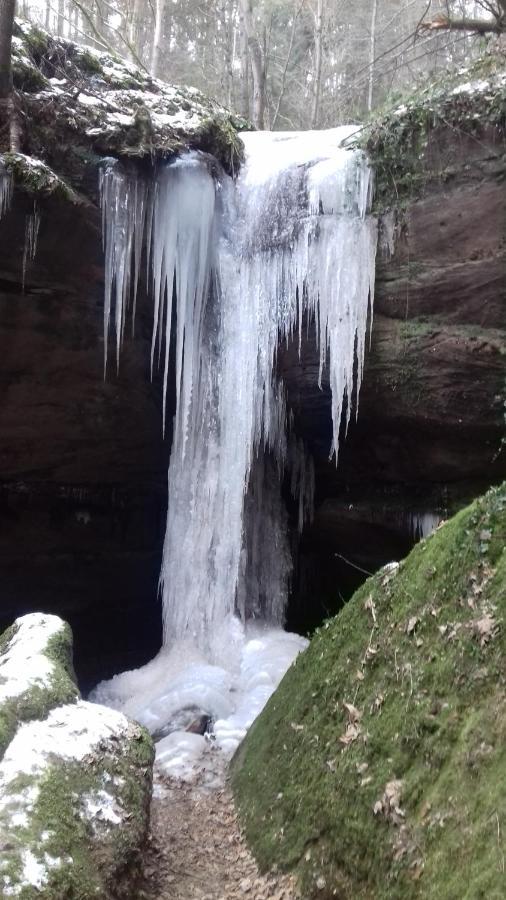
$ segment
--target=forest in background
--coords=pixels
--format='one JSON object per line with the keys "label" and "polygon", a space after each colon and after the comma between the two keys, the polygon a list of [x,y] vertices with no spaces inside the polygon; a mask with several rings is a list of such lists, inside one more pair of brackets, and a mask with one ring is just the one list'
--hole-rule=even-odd
{"label": "forest in background", "polygon": [[44,26],[50,32],[105,50],[114,50],[168,82],[193,86],[251,120],[257,128],[286,129],[322,128],[366,117],[369,112],[437,72],[467,63],[483,50],[491,32],[503,30],[506,13],[505,0],[469,2],[462,0],[309,0],[22,0],[18,5],[18,13]]}

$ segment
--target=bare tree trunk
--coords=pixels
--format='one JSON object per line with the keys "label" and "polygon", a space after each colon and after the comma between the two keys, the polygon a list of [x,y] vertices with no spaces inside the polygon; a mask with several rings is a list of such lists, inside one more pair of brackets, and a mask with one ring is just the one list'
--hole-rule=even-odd
{"label": "bare tree trunk", "polygon": [[12,70],[11,59],[13,26],[15,10],[15,0],[0,0],[0,133],[4,132],[11,151],[20,151],[20,129],[15,107],[12,85]]}
{"label": "bare tree trunk", "polygon": [[45,13],[45,26],[46,30],[50,31],[50,12],[51,14],[50,0],[47,0],[46,4]]}
{"label": "bare tree trunk", "polygon": [[240,51],[241,73],[241,101],[240,105],[241,113],[245,118],[249,119],[250,115],[249,90],[249,64],[248,41],[247,33],[244,14],[244,5],[241,1],[240,10]]}
{"label": "bare tree trunk", "polygon": [[283,69],[280,89],[271,125],[272,129],[274,129],[276,125],[285,91],[287,73],[292,54],[297,21],[306,0],[302,0],[298,8],[294,13],[288,50]]}
{"label": "bare tree trunk", "polygon": [[369,112],[371,111],[373,98],[374,76],[375,49],[376,41],[376,26],[377,14],[378,0],[373,0],[372,14],[371,19],[370,41],[369,50],[369,66],[368,87],[367,108]]}
{"label": "bare tree trunk", "polygon": [[11,56],[13,25],[15,10],[15,0],[0,0],[0,100],[5,101],[9,99],[11,94],[12,86]]}
{"label": "bare tree trunk", "polygon": [[163,29],[162,27],[164,14],[165,0],[156,0],[155,5],[155,15],[154,30],[152,50],[150,71],[152,75],[156,77],[159,73],[160,61],[160,53],[163,34]]}
{"label": "bare tree trunk", "polygon": [[316,128],[318,119],[319,105],[321,86],[322,56],[322,43],[324,16],[324,0],[317,0],[317,6],[315,18],[314,43],[313,93],[311,116],[311,128]]}
{"label": "bare tree trunk", "polygon": [[[129,45],[134,48],[137,53],[138,51],[138,36],[140,20],[140,0],[132,0],[128,6],[127,33],[127,37]],[[131,53],[132,61],[136,61]]]}
{"label": "bare tree trunk", "polygon": [[64,0],[58,0],[58,6],[57,29],[57,33],[60,37],[64,35],[64,17],[65,9]]}
{"label": "bare tree trunk", "polygon": [[257,129],[262,130],[265,126],[266,89],[265,66],[265,59],[264,52],[254,29],[251,0],[241,0],[245,28],[247,36],[249,57],[253,82],[252,115],[253,123]]}

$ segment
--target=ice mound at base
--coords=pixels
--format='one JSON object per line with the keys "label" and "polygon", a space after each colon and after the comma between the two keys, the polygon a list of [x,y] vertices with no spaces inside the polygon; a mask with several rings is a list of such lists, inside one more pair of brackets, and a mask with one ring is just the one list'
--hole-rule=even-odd
{"label": "ice mound at base", "polygon": [[[232,755],[297,655],[307,646],[307,640],[300,636],[270,625],[251,623],[244,626],[236,617],[231,617],[217,635],[207,656],[188,641],[180,642],[169,648],[163,648],[153,660],[139,669],[125,672],[99,684],[89,699],[112,707],[139,721],[156,737],[161,736],[156,745],[158,765],[168,774],[180,777],[188,776],[207,765],[210,750],[219,750],[227,758]],[[185,721],[189,724],[196,710],[210,717],[209,733],[204,736],[187,732],[180,724]]]}

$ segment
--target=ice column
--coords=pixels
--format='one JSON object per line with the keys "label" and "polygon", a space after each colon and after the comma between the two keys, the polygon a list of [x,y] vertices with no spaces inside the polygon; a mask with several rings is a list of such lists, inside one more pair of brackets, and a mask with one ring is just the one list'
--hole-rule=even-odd
{"label": "ice column", "polygon": [[315,477],[299,445],[287,439],[285,397],[275,377],[277,346],[297,333],[300,346],[303,323],[315,319],[320,355],[320,381],[328,376],[332,393],[333,449],[337,457],[341,422],[348,423],[361,381],[368,319],[372,311],[377,222],[368,215],[371,173],[363,154],[340,147],[350,128],[326,132],[245,134],[246,160],[237,180],[212,174],[205,155],[188,153],[174,163],[156,166],[151,180],[109,164],[102,174],[102,203],[106,259],[105,340],[114,321],[117,358],[125,330],[127,303],[134,305],[143,243],[147,245],[149,279],[154,309],[152,367],[163,356],[165,409],[172,319],[176,321],[175,358],[177,404],[168,477],[169,501],[161,578],[165,645],[188,639],[212,657],[219,655],[214,642],[224,623],[237,612],[243,619],[254,616],[281,624],[291,568],[288,549],[286,516],[281,499],[279,480],[287,464],[291,467],[292,490],[299,496],[299,528],[312,509]]}

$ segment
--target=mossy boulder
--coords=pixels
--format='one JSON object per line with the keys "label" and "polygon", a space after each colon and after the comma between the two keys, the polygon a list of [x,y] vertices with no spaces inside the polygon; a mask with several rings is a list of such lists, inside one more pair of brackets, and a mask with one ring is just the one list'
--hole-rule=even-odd
{"label": "mossy boulder", "polygon": [[72,661],[72,634],[68,625],[55,615],[29,614],[16,620],[12,626],[0,636],[0,760],[21,722],[37,719],[44,719],[55,706],[77,701],[80,695],[75,680]]}
{"label": "mossy boulder", "polygon": [[294,869],[302,883],[302,897],[341,898],[472,900],[504,897],[506,839],[506,485],[489,491],[419,544],[400,565],[394,564],[368,580],[336,618],[325,623],[289,671],[247,736],[232,764],[232,783],[246,834],[262,868]]}
{"label": "mossy boulder", "polygon": [[118,712],[81,700],[73,678],[70,628],[57,617],[32,614],[17,620],[0,639],[0,687],[5,723],[3,757],[0,763],[0,896],[51,900],[136,897],[136,880],[140,870],[140,855],[147,834],[154,753],[150,737],[144,729]]}

